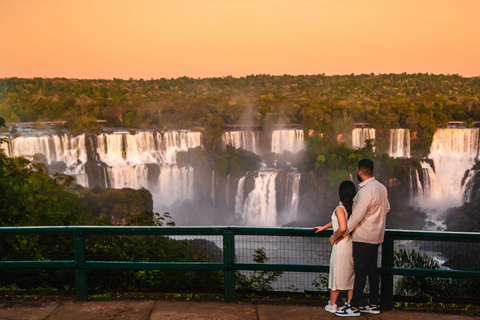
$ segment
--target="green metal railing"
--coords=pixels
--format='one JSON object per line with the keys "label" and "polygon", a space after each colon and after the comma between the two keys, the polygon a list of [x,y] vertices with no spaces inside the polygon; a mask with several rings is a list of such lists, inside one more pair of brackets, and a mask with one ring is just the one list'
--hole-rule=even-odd
{"label": "green metal railing", "polygon": [[[0,236],[11,235],[60,235],[73,237],[74,260],[33,261],[0,261],[0,269],[15,268],[70,268],[75,270],[75,287],[77,299],[84,300],[88,299],[86,269],[125,269],[148,270],[215,270],[224,272],[224,280],[225,300],[233,301],[235,297],[235,271],[242,270],[282,271],[328,273],[329,265],[287,264],[276,264],[240,263],[235,261],[235,236],[268,236],[295,237],[328,237],[332,234],[330,230],[315,234],[312,229],[296,228],[264,228],[242,227],[107,227],[85,226],[68,226],[64,227],[0,227]],[[85,259],[85,236],[111,236],[125,235],[136,236],[221,236],[223,240],[223,262],[136,262],[114,261],[89,261]],[[425,277],[436,277],[474,279],[480,279],[480,271],[435,270],[404,268],[393,267],[394,247],[395,240],[415,240],[453,242],[467,242],[480,243],[480,233],[434,232],[387,230],[382,248],[382,261],[380,270],[381,278],[382,308],[390,309],[393,304],[394,275],[405,275]]]}

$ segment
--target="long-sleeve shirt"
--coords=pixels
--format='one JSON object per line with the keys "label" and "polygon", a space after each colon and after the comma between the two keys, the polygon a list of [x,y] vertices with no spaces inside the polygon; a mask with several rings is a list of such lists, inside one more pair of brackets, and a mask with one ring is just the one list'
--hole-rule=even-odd
{"label": "long-sleeve shirt", "polygon": [[347,222],[347,233],[353,232],[352,239],[355,242],[361,242],[375,244],[383,243],[386,221],[386,214],[390,209],[390,205],[388,199],[387,188],[373,177],[359,184],[357,193],[353,200],[353,208],[352,213]]}

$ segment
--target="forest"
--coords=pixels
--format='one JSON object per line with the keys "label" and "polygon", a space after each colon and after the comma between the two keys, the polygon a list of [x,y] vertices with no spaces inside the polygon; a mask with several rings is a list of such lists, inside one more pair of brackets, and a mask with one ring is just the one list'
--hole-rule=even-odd
{"label": "forest", "polygon": [[377,129],[377,148],[385,148],[388,142],[386,133],[392,128],[407,128],[416,133],[411,146],[413,156],[422,156],[427,153],[435,130],[451,121],[465,121],[471,127],[474,120],[480,120],[480,77],[466,78],[457,75],[405,74],[373,74],[330,76],[320,75],[277,76],[255,75],[238,78],[231,77],[195,79],[191,78],[136,80],[91,80],[56,78],[51,79],[37,78],[30,79],[12,78],[0,79],[0,115],[9,123],[16,122],[66,120],[70,133],[97,132],[104,126],[96,120],[106,120],[108,126],[142,129],[187,129],[196,127],[205,128],[206,145],[213,147],[220,137],[225,124],[257,124],[266,127],[277,124],[300,124],[307,132],[311,131],[334,142],[338,135],[353,128],[355,122],[367,122]]}

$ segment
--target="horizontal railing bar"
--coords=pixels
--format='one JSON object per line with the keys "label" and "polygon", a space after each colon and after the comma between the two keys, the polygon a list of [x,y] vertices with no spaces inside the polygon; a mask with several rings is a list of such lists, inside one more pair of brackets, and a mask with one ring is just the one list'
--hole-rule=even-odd
{"label": "horizontal railing bar", "polygon": [[395,267],[391,269],[390,274],[397,275],[415,276],[424,277],[431,277],[452,278],[475,279],[480,279],[480,271],[474,271],[452,270],[434,270],[428,269],[406,268],[399,268]]}
{"label": "horizontal railing bar", "polygon": [[81,264],[82,267],[88,269],[124,269],[147,270],[225,270],[225,266],[224,263],[205,262],[132,262],[110,261],[87,261]]}
{"label": "horizontal railing bar", "polygon": [[480,232],[471,232],[465,233],[467,232],[435,231],[424,231],[402,230],[392,230],[388,229],[390,230],[386,230],[386,234],[391,237],[395,240],[412,240],[435,241],[446,241],[453,242],[451,241],[466,242],[480,242]]}
{"label": "horizontal railing bar", "polygon": [[25,268],[74,268],[78,267],[78,262],[71,260],[51,260],[49,261],[0,261],[0,269],[9,269],[16,268],[20,269]]}
{"label": "horizontal railing bar", "polygon": [[[295,236],[318,236],[325,237],[331,234],[331,228],[316,234],[312,228],[274,228],[252,227],[172,227],[168,226],[156,227],[130,226],[32,226],[28,227],[0,227],[0,234],[3,235],[11,234],[15,235],[22,234],[72,234],[76,229],[86,234],[115,235],[150,235],[154,234],[165,235],[221,235],[224,231],[229,230],[236,235]],[[470,241],[475,242],[480,241],[480,233],[469,232],[423,231],[401,230],[389,230],[385,231],[396,240],[421,240],[444,241]]]}

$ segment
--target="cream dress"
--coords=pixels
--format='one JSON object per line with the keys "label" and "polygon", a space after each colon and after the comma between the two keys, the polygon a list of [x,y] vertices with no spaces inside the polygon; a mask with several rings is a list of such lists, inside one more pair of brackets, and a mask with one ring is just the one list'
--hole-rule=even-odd
{"label": "cream dress", "polygon": [[[354,281],[354,266],[351,234],[347,234],[343,240],[332,246],[332,250],[330,259],[329,274],[329,280],[328,287],[332,290],[348,290],[353,289]],[[348,221],[348,215],[347,211],[341,202],[339,204],[332,214],[332,227],[335,232],[339,227],[338,219],[335,213],[338,207],[342,207],[345,213],[345,217]]]}

